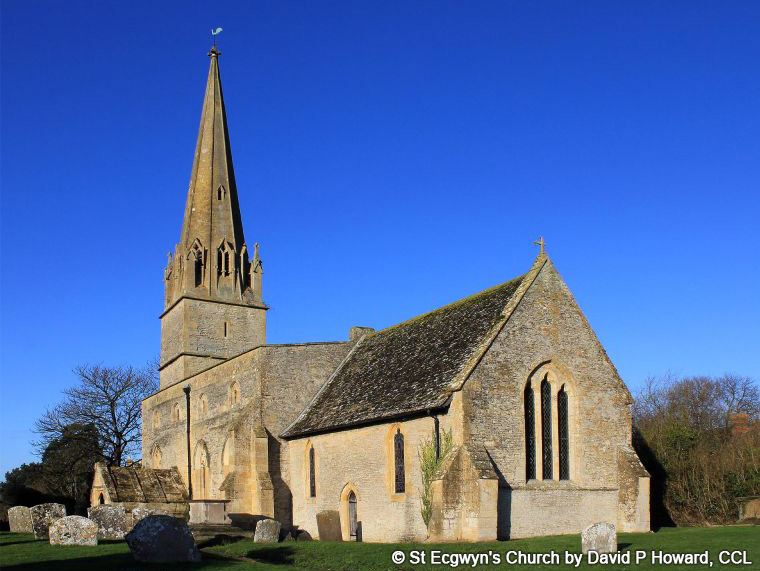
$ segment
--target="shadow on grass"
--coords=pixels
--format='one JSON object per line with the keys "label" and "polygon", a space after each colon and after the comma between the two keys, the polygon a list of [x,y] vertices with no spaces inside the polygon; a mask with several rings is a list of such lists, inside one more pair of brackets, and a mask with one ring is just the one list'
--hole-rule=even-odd
{"label": "shadow on grass", "polygon": [[199,549],[223,545],[227,545],[235,543],[239,541],[247,539],[247,537],[242,535],[218,534],[213,537],[199,541],[198,544]]}
{"label": "shadow on grass", "polygon": [[617,546],[617,550],[619,551],[623,551],[632,546],[632,544],[630,543],[618,543]]}
{"label": "shadow on grass", "polygon": [[212,569],[216,570],[234,566],[237,562],[209,556],[204,554],[201,563],[154,563],[150,564],[137,562],[130,554],[113,554],[109,555],[76,558],[61,560],[37,561],[30,563],[3,565],[3,570],[22,571],[132,571],[138,569],[142,571],[201,571],[205,569]]}
{"label": "shadow on grass", "polygon": [[288,565],[292,565],[294,562],[294,551],[292,547],[286,546],[281,546],[279,547],[270,547],[262,548],[250,551],[245,555],[250,559],[264,563]]}
{"label": "shadow on grass", "polygon": [[12,541],[4,542],[0,543],[0,546],[4,547],[5,546],[15,545],[19,544],[32,543],[36,541],[36,540],[32,538],[30,539],[21,539],[16,541]]}

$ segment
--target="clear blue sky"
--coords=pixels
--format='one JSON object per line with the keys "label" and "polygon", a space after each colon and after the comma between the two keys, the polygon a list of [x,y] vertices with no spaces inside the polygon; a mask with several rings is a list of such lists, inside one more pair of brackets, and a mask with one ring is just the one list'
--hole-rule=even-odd
{"label": "clear blue sky", "polygon": [[737,373],[760,378],[760,261],[758,231],[760,174],[760,2],[635,1],[533,2],[326,2],[110,2],[2,0],[2,400],[0,404],[1,472],[32,458],[30,426],[74,379],[71,368],[78,363],[142,364],[158,354],[166,254],[178,240],[207,71],[211,26],[223,26],[220,60],[246,236],[262,244],[270,342],[346,339],[350,325],[387,326],[526,272],[537,251],[532,241],[543,233],[550,254],[630,388],[634,391],[648,375]]}

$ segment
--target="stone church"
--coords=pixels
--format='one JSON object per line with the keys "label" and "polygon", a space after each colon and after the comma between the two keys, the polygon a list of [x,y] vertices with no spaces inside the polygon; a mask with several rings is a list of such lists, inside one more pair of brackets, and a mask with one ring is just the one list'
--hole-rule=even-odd
{"label": "stone church", "polygon": [[266,516],[319,537],[318,513],[331,511],[344,540],[390,541],[454,540],[479,541],[578,532],[591,522],[611,522],[627,532],[649,530],[649,477],[632,447],[631,395],[543,247],[527,272],[487,290],[381,331],[352,326],[347,341],[277,344],[266,343],[266,306],[262,292],[263,267],[257,243],[251,250],[244,236],[219,69],[219,50],[213,48],[179,244],[169,256],[164,275],[165,305],[161,318],[160,390],[143,402],[143,466],[178,470],[193,505],[222,506],[233,522]]}

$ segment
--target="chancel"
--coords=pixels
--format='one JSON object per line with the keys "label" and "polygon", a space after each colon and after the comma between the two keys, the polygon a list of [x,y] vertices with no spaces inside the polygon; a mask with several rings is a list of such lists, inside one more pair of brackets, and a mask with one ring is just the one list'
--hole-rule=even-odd
{"label": "chancel", "polygon": [[[631,395],[539,240],[539,252],[525,272],[487,290],[380,331],[353,326],[345,342],[267,344],[262,260],[258,244],[250,251],[243,229],[219,69],[220,50],[212,47],[210,65],[181,233],[164,272],[165,306],[161,319],[160,391],[143,401],[143,462],[149,470],[173,470],[185,483],[191,502],[222,502],[230,519],[274,517],[286,528],[299,527],[318,537],[318,514],[334,513],[343,539],[388,542],[434,540],[480,541],[579,532],[592,522],[612,522],[622,531],[649,530],[649,478],[632,446]],[[427,474],[426,457],[437,469]]]}

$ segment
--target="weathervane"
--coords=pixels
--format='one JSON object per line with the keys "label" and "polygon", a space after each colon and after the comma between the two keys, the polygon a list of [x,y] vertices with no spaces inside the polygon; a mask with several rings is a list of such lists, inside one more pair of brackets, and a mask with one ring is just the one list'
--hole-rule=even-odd
{"label": "weathervane", "polygon": [[213,46],[216,47],[216,36],[224,30],[220,26],[216,28],[211,30],[212,35],[213,39]]}
{"label": "weathervane", "polygon": [[544,254],[545,252],[545,244],[543,236],[540,236],[538,241],[534,241],[534,245],[536,245],[540,246],[540,254]]}

